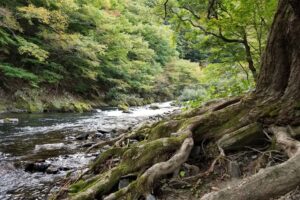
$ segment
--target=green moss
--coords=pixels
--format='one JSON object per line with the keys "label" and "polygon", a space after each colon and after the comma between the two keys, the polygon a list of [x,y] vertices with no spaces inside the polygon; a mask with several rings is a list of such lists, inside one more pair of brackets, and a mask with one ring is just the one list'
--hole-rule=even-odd
{"label": "green moss", "polygon": [[91,105],[88,104],[83,102],[74,102],[69,106],[72,106],[73,107],[75,112],[81,112],[79,113],[91,111],[92,109]]}
{"label": "green moss", "polygon": [[39,113],[43,112],[44,108],[43,104],[41,103],[43,102],[37,101],[35,102],[29,102],[28,105],[28,111],[31,113]]}
{"label": "green moss", "polygon": [[219,140],[220,144],[224,149],[225,150],[233,150],[242,148],[254,142],[254,141],[258,141],[263,138],[262,128],[260,124],[258,123],[253,123],[249,125],[241,128],[236,131],[231,133],[228,135],[226,135]]}
{"label": "green moss", "polygon": [[263,116],[270,117],[274,117],[278,115],[281,107],[277,104],[273,104],[269,106],[265,106],[261,109],[264,109],[262,110]]}
{"label": "green moss", "polygon": [[179,122],[174,120],[168,121],[164,121],[166,120],[159,122],[155,127],[151,128],[148,140],[153,140],[165,137],[169,137],[171,133],[176,132],[180,124]]}
{"label": "green moss", "polygon": [[92,163],[90,167],[92,171],[97,171],[98,169],[101,165],[102,164],[110,158],[113,157],[117,157],[122,155],[128,148],[124,148],[117,147],[109,149],[108,150],[100,154],[98,158]]}
{"label": "green moss", "polygon": [[118,109],[119,109],[126,112],[129,111],[129,107],[128,104],[122,103],[118,105]]}

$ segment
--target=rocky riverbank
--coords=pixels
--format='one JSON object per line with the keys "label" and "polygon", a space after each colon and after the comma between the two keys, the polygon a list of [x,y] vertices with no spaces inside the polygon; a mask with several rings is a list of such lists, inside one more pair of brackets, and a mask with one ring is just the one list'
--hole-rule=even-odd
{"label": "rocky riverbank", "polygon": [[0,199],[46,199],[50,193],[56,191],[66,176],[76,176],[87,168],[88,163],[107,148],[107,146],[98,151],[91,153],[85,153],[86,149],[100,141],[105,141],[115,137],[144,123],[151,123],[179,109],[170,105],[170,103],[164,103],[162,104],[156,104],[151,106],[135,107],[130,108],[127,113],[117,109],[103,110],[97,110],[91,113],[55,113],[33,114],[6,114],[1,116],[4,118],[11,118],[15,117],[19,119],[19,124],[4,124],[0,125],[0,174],[1,181],[0,186]]}

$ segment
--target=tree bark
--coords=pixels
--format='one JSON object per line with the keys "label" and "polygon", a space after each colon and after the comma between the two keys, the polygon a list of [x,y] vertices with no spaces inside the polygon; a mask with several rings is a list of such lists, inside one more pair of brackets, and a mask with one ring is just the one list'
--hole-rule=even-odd
{"label": "tree bark", "polygon": [[262,62],[261,71],[258,80],[256,94],[264,96],[281,97],[286,100],[291,98],[294,100],[299,99],[300,95],[300,29],[300,16],[299,1],[280,0],[279,2],[278,9],[273,22],[267,43],[266,50],[262,58]]}

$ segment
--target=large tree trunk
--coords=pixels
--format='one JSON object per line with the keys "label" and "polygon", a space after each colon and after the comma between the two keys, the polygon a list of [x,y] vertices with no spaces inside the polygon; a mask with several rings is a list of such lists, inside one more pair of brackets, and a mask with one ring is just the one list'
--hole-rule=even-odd
{"label": "large tree trunk", "polygon": [[300,11],[299,7],[300,1],[296,0],[279,0],[278,10],[275,16],[267,44],[265,53],[262,58],[262,65],[257,85],[257,89],[256,93],[259,95],[276,97],[282,97],[285,99],[289,99],[298,100],[300,96],[300,17]]}

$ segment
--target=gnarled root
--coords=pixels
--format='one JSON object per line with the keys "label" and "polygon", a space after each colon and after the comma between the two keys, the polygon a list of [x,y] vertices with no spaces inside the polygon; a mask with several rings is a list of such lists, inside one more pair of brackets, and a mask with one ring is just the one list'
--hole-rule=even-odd
{"label": "gnarled root", "polygon": [[300,142],[291,138],[287,132],[287,128],[273,126],[270,128],[273,133],[279,146],[286,152],[290,159],[283,163],[276,166],[267,168],[262,170],[258,173],[248,178],[244,179],[238,183],[230,187],[225,188],[217,192],[210,193],[202,197],[201,200],[221,200],[226,199],[231,200],[253,200],[268,199],[285,193],[297,187],[300,183]]}
{"label": "gnarled root", "polygon": [[181,146],[181,147],[178,152],[167,161],[158,163],[154,165],[144,172],[142,176],[141,176],[135,181],[125,188],[124,188],[120,190],[115,193],[113,193],[106,197],[104,200],[114,200],[119,198],[125,195],[132,197],[134,196],[136,200],[137,198],[138,200],[139,195],[144,195],[146,198],[151,192],[154,181],[165,175],[169,174],[173,172],[183,164],[186,162],[190,153],[194,143],[192,138],[191,135],[185,139]]}
{"label": "gnarled root", "polygon": [[[210,161],[214,158],[207,170],[194,177],[199,177],[206,176],[214,171],[219,160],[225,158],[225,151],[235,151],[257,142],[258,138],[264,138],[262,123],[257,120],[274,109],[272,104],[264,109],[256,109],[254,102],[238,98],[227,101],[221,101],[213,102],[201,108],[194,110],[191,112],[178,115],[154,124],[150,127],[141,128],[131,133],[118,137],[109,143],[113,146],[107,151],[101,154],[93,164],[90,172],[97,173],[102,172],[87,180],[82,180],[74,184],[69,191],[69,199],[92,199],[105,197],[105,200],[110,200],[126,198],[129,199],[137,199],[142,196],[146,196],[151,194],[154,187],[153,183],[167,175],[172,173],[177,170],[187,161],[194,143],[198,144],[205,140],[207,144],[212,146],[212,151],[207,155],[203,155]],[[223,189],[218,192],[204,196],[203,199],[264,199],[268,193],[272,194],[274,185],[284,188],[276,191],[283,192],[299,183],[295,178],[299,179],[299,153],[295,153],[295,147],[291,148],[291,144],[286,142],[288,138],[282,137],[284,131],[275,132],[279,128],[273,128],[272,130],[279,144],[285,144],[293,156],[288,161],[277,166],[268,168],[257,174],[247,179],[243,180],[237,185]],[[116,187],[122,177],[133,173],[137,178],[126,187],[117,189]],[[122,141],[127,139],[139,137],[137,144],[122,145]],[[257,192],[257,185],[266,184],[268,188],[263,191]],[[288,180],[284,181],[281,175],[289,174],[295,176]],[[107,166],[109,160],[117,160],[117,163]],[[219,157],[214,151],[218,145]],[[274,184],[274,180],[280,181],[280,183]],[[291,180],[297,183],[290,184]],[[288,186],[282,187],[282,183]]]}

